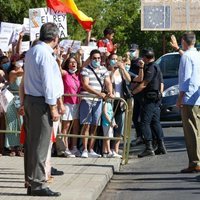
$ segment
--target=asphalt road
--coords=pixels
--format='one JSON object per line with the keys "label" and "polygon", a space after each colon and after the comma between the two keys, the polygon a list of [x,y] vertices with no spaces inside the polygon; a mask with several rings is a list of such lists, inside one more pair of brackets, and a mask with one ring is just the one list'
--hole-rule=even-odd
{"label": "asphalt road", "polygon": [[180,171],[183,168],[187,167],[188,161],[185,146],[183,134],[182,127],[177,127],[175,128],[164,128],[165,136],[166,136],[165,141],[168,152],[167,155],[156,156],[143,158],[137,158],[137,153],[143,149],[143,145],[138,146],[131,148],[131,158],[128,164],[122,167],[119,173],[115,174],[101,195],[98,200],[191,200],[200,200],[200,174],[196,173],[190,174],[181,174]]}

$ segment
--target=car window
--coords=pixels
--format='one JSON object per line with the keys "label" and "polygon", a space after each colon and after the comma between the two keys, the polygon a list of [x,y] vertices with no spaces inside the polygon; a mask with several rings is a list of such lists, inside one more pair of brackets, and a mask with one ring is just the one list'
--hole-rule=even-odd
{"label": "car window", "polygon": [[163,74],[163,78],[169,78],[178,77],[178,72],[180,60],[180,55],[178,54],[171,54],[173,55],[168,54],[168,55],[163,56],[156,61],[156,62],[160,67],[161,70]]}

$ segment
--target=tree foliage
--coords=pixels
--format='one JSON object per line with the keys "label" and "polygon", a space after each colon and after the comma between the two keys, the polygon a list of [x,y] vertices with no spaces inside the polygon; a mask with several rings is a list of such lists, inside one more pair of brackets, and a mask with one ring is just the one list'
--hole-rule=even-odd
{"label": "tree foliage", "polygon": [[[119,53],[122,54],[129,49],[130,43],[137,43],[141,48],[146,47],[153,47],[158,57],[163,53],[163,34],[166,38],[166,41],[170,41],[171,34],[175,34],[179,38],[182,32],[169,32],[141,31],[140,26],[141,25],[140,18],[140,0],[78,0],[74,0],[78,8],[86,14],[91,17],[96,21],[91,34],[97,38],[103,37],[103,30],[107,27],[114,28],[115,32],[116,32],[114,42],[119,44]],[[0,21],[16,23],[22,23],[24,17],[28,17],[28,12],[29,8],[37,8],[46,6],[45,0],[0,0]],[[68,33],[70,38],[83,41],[86,37],[86,33],[78,23],[72,16],[68,14],[67,16],[68,20]],[[168,42],[166,42],[166,52],[171,51],[170,47]],[[197,39],[200,35],[197,32]]]}

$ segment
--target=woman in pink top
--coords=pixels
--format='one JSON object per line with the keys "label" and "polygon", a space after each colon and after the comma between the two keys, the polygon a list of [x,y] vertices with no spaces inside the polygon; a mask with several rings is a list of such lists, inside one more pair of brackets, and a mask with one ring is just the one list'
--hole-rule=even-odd
{"label": "woman in pink top", "polygon": [[[73,57],[69,57],[65,62],[63,66],[61,71],[63,80],[64,88],[64,93],[67,94],[75,94],[75,95],[80,93],[80,89],[81,85],[80,77],[77,66],[77,62],[75,58]],[[65,114],[62,117],[62,133],[66,135],[69,131],[70,126],[73,121],[72,133],[74,134],[78,134],[79,132],[79,98],[75,96],[64,96],[64,103],[66,110]],[[77,148],[77,138],[73,138],[72,141],[72,151],[70,152],[68,145],[68,140],[65,136],[64,141],[64,142],[66,149],[64,153],[65,158],[66,157],[73,157],[81,155]]]}

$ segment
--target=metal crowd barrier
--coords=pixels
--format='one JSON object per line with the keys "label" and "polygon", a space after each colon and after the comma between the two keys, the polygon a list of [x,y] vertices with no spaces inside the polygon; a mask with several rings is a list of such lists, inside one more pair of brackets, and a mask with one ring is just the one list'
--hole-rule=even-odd
{"label": "metal crowd barrier", "polygon": [[[118,140],[123,141],[123,145],[122,164],[127,164],[128,162],[130,146],[131,136],[131,129],[132,119],[133,107],[134,101],[133,103],[133,98],[131,98],[126,101],[124,99],[116,97],[117,98],[111,98],[116,101],[117,100],[118,102],[115,110],[113,110],[114,114],[115,115],[117,108],[118,105],[119,107],[119,103],[122,102],[124,103],[125,111],[124,128],[123,137],[113,137],[97,136],[93,136],[87,135],[89,136],[82,135],[82,133],[84,125],[83,125],[81,129],[80,134],[70,134],[73,124],[73,122],[72,122],[68,132],[67,134],[57,134],[57,137],[67,137],[86,138],[91,139],[91,138],[104,140],[102,139]],[[64,96],[73,97],[73,96],[81,98],[99,98],[98,96],[94,95],[82,95],[78,94],[74,95],[68,94],[64,94]],[[11,133],[16,133],[20,134],[20,131],[14,130],[0,130],[0,133],[6,133],[4,134]]]}

